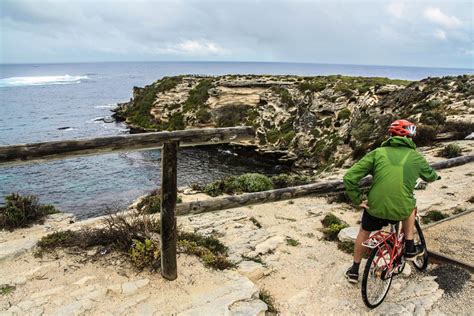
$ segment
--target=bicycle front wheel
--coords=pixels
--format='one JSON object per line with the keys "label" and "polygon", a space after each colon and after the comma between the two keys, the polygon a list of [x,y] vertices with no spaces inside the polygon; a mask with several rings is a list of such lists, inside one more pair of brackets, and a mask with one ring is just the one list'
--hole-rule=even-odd
{"label": "bicycle front wheel", "polygon": [[390,271],[390,256],[392,248],[390,244],[385,247],[373,249],[367,261],[364,272],[361,290],[363,300],[366,306],[370,308],[374,308],[381,304],[385,298],[391,285],[392,279],[392,274],[389,278],[387,275]]}
{"label": "bicycle front wheel", "polygon": [[413,262],[414,267],[419,271],[423,271],[427,268],[428,262],[428,252],[424,236],[419,223],[417,219],[415,222],[414,241],[415,244],[424,249],[424,254],[420,256],[417,257]]}

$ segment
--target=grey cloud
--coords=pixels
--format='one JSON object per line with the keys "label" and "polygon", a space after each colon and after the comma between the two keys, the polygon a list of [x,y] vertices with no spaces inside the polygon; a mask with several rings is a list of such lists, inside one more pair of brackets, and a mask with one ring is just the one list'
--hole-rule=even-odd
{"label": "grey cloud", "polygon": [[[447,2],[416,2],[402,1],[404,7],[392,15],[387,6],[398,1],[237,1],[154,1],[150,0],[136,1],[1,1],[2,44],[2,62],[121,60],[240,60],[412,65],[472,67],[471,55],[458,53],[462,51],[472,51],[472,3],[463,1]],[[422,17],[428,7],[434,7],[447,16],[457,18],[461,23],[456,29],[441,30],[446,33],[446,40],[442,41],[434,35],[439,26]],[[74,60],[78,56],[84,60]]]}

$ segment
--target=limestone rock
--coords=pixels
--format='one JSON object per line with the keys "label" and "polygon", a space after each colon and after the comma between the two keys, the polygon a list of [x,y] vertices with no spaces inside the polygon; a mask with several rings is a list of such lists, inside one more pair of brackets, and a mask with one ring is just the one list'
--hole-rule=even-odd
{"label": "limestone rock", "polygon": [[252,261],[243,261],[239,263],[239,265],[238,272],[243,275],[247,277],[252,281],[254,282],[262,278],[267,270],[266,268],[262,266],[262,264]]}
{"label": "limestone rock", "polygon": [[346,227],[340,231],[338,235],[338,239],[341,241],[355,242],[355,240],[357,236],[359,231],[359,227]]}
{"label": "limestone rock", "polygon": [[264,316],[266,311],[268,310],[268,306],[262,301],[258,299],[254,299],[249,301],[248,300],[236,302],[229,307],[230,315],[237,316],[248,316],[252,315],[259,316]]}

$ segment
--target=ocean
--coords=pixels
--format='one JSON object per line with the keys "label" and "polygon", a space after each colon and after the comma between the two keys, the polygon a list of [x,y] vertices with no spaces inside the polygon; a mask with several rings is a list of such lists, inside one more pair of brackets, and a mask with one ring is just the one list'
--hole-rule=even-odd
{"label": "ocean", "polygon": [[[133,86],[144,86],[162,77],[183,74],[221,75],[226,74],[269,74],[320,75],[338,74],[362,76],[377,76],[402,79],[417,80],[427,77],[466,74],[474,74],[474,69],[420,68],[408,67],[280,63],[222,62],[125,62],[119,63],[35,64],[9,65],[0,65],[0,145],[123,134],[129,131],[123,123],[106,123],[100,119],[110,116],[117,103],[127,101],[131,96]],[[4,196],[12,192],[37,195],[42,202],[54,204],[64,211],[73,213],[81,219],[102,214],[110,207],[123,207],[139,196],[159,186],[160,182],[160,150],[74,158],[44,163],[0,167],[0,205]],[[246,172],[279,173],[279,168],[254,159],[236,156],[226,149],[180,149],[178,165],[178,183],[182,186],[195,182],[206,183],[227,175],[238,175]]]}

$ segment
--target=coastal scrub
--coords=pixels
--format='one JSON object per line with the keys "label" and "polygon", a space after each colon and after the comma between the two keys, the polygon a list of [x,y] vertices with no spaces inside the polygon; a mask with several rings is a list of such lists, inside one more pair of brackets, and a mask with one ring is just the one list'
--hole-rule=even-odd
{"label": "coastal scrub", "polygon": [[31,195],[25,195],[23,196],[17,193],[13,193],[5,197],[6,206],[0,208],[0,229],[12,230],[16,228],[24,227],[28,227],[30,224],[43,221],[45,216],[60,212],[53,205],[47,204],[40,204],[38,197]]}

